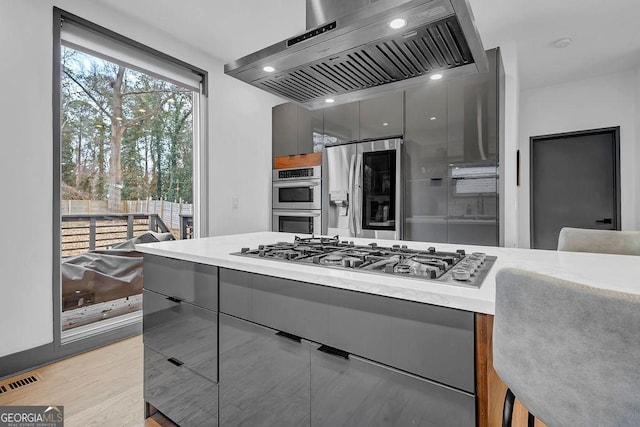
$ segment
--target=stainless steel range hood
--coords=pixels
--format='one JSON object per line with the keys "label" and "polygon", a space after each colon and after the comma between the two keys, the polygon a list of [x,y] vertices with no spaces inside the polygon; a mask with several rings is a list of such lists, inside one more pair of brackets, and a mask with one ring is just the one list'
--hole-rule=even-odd
{"label": "stainless steel range hood", "polygon": [[[225,73],[274,94],[312,109],[325,108],[328,97],[335,101],[333,105],[363,99],[387,91],[393,91],[426,83],[434,73],[448,77],[457,75],[488,71],[488,62],[473,20],[467,0],[307,0],[307,31],[225,65]],[[407,25],[398,29],[392,29],[389,22],[399,18],[404,19]],[[274,72],[265,71],[265,67],[272,67]]]}

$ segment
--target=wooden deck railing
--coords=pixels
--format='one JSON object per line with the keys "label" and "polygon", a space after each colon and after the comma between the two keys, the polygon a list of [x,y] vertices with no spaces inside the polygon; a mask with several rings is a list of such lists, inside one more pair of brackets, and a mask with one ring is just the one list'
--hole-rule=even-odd
{"label": "wooden deck railing", "polygon": [[124,214],[74,214],[61,216],[61,254],[63,258],[69,256],[79,254],[90,250],[103,249],[132,238],[149,230],[156,232],[171,232],[167,226],[158,214],[126,213]]}

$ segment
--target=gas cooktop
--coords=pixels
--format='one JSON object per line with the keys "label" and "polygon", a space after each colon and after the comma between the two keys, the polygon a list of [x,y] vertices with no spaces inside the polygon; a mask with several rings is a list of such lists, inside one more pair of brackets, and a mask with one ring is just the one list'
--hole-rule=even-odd
{"label": "gas cooktop", "polygon": [[454,252],[442,252],[433,247],[423,250],[410,249],[407,245],[394,245],[390,247],[378,246],[375,242],[368,245],[357,245],[350,241],[340,241],[339,236],[302,238],[296,236],[293,242],[281,242],[265,245],[259,245],[257,249],[242,248],[241,252],[231,253],[234,255],[314,265],[386,275],[392,275],[434,281],[479,288],[484,278],[496,260],[496,257],[477,252],[466,254],[465,250],[459,249]]}

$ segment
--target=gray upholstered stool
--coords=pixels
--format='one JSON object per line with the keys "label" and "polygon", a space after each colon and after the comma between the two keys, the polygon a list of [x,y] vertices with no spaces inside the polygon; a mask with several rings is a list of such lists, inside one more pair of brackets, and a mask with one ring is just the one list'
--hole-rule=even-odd
{"label": "gray upholstered stool", "polygon": [[558,247],[558,251],[588,252],[627,255],[640,255],[640,232],[634,231],[625,231],[603,230],[572,228],[565,227],[561,229],[559,236]]}
{"label": "gray upholstered stool", "polygon": [[510,389],[505,400],[505,426],[509,426],[514,394],[531,413],[550,427],[591,426],[603,427],[640,426],[640,296],[597,289],[535,273],[514,269],[503,269],[497,273],[496,304],[493,337],[493,359],[495,370]]}

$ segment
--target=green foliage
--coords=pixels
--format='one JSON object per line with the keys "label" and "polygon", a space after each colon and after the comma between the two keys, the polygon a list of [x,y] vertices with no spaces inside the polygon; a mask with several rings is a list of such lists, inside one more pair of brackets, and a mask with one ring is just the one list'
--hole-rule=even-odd
{"label": "green foliage", "polygon": [[[87,199],[107,199],[109,177],[119,184],[121,200],[143,199],[149,197],[192,203],[193,150],[192,107],[192,93],[188,90],[131,69],[124,70],[123,83],[118,94],[114,84],[119,69],[117,65],[68,48],[63,48],[62,57],[61,115],[62,119],[61,142],[62,182],[77,194],[84,194]],[[120,163],[113,169],[110,165],[111,150],[112,146],[120,146]],[[119,145],[114,145],[113,137],[122,129]],[[115,113],[121,107],[120,117]]]}

